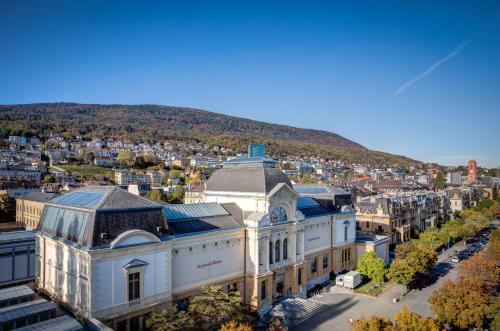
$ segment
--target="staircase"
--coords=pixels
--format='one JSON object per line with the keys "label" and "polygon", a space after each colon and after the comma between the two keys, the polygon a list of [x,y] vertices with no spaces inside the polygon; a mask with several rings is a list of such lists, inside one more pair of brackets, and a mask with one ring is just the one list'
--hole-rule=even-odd
{"label": "staircase", "polygon": [[278,304],[273,307],[267,315],[263,318],[262,322],[266,324],[270,323],[274,317],[278,317],[282,319],[285,325],[289,328],[291,328],[327,309],[329,305],[320,302],[313,299],[306,300],[301,298],[289,298]]}

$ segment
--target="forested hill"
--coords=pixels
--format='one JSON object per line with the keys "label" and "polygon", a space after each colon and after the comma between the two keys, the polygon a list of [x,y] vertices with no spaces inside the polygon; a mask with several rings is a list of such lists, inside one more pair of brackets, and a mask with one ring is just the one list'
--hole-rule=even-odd
{"label": "forested hill", "polygon": [[384,153],[370,151],[357,143],[331,132],[273,124],[235,117],[191,108],[153,105],[104,105],[61,103],[41,103],[39,104],[9,105],[0,105],[0,129],[3,135],[14,132],[14,130],[31,133],[44,137],[56,133],[67,137],[79,135],[87,138],[96,137],[128,140],[155,141],[169,140],[186,141],[199,141],[231,147],[241,151],[249,141],[267,143],[269,152],[279,154],[288,154],[301,153],[305,156],[314,155],[362,162],[379,161],[390,163],[412,163],[416,161]]}

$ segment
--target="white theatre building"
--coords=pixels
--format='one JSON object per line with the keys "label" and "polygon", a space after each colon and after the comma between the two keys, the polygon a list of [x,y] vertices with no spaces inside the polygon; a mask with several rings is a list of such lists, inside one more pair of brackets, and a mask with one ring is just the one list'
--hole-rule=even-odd
{"label": "white theatre building", "polygon": [[238,291],[246,303],[250,304],[261,313],[267,312],[273,301],[280,297],[303,296],[316,285],[325,282],[336,273],[354,268],[357,260],[355,215],[349,194],[336,188],[325,186],[292,186],[286,175],[275,167],[275,162],[258,158],[232,160],[214,173],[206,183],[202,195],[202,203],[179,205],[165,205],[146,200],[115,187],[86,187],[53,199],[45,205],[37,233],[37,286],[63,302],[82,318],[96,317],[119,331],[141,329],[147,315],[173,305],[184,308],[203,285],[218,285],[228,291]]}

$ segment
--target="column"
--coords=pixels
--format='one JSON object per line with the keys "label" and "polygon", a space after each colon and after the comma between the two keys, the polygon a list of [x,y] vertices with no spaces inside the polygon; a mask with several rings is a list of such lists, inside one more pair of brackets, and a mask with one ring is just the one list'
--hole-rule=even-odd
{"label": "column", "polygon": [[305,231],[301,230],[299,240],[299,254],[301,262],[303,259],[304,261],[304,232]]}
{"label": "column", "polygon": [[292,263],[296,263],[297,259],[297,241],[296,243],[297,237],[297,233],[294,231],[292,231],[288,239],[289,245],[288,255],[291,260]]}
{"label": "column", "polygon": [[263,266],[264,264],[264,270],[262,271],[267,272],[269,269],[269,253],[270,255],[269,248],[269,237],[264,237],[260,239],[263,241],[264,247],[264,255],[263,257],[264,261]]}

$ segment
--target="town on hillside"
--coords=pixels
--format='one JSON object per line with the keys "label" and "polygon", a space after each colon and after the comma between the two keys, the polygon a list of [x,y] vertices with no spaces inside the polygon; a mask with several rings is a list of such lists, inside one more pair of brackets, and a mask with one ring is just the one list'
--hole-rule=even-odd
{"label": "town on hillside", "polygon": [[[96,138],[86,142],[78,136],[69,141],[56,134],[45,140],[36,137],[10,136],[2,140],[0,154],[0,264],[0,330],[55,328],[59,330],[188,330],[313,329],[320,321],[344,329],[364,330],[374,323],[394,323],[383,318],[390,313],[400,325],[412,317],[433,331],[445,327],[482,327],[496,322],[488,310],[495,291],[487,285],[493,275],[485,271],[478,276],[485,285],[476,291],[485,298],[478,307],[485,313],[475,319],[463,321],[447,312],[452,303],[441,298],[455,286],[469,286],[465,264],[472,268],[498,268],[498,231],[496,227],[500,213],[498,169],[480,168],[473,159],[462,167],[447,167],[429,163],[414,167],[385,166],[374,164],[348,164],[339,160],[294,156],[284,158],[267,154],[264,144],[250,144],[246,154],[237,154],[228,148],[200,143],[134,143]],[[334,311],[345,301],[354,299],[365,309],[367,317]],[[448,282],[440,288],[439,277],[450,277],[460,283]],[[432,310],[417,304],[429,301]],[[434,289],[429,294],[421,289]]]}

